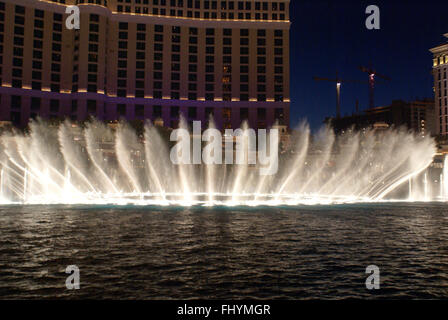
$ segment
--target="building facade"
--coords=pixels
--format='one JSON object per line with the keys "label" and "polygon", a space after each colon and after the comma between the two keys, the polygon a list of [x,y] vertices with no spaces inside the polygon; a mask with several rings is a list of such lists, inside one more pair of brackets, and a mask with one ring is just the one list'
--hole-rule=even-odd
{"label": "building facade", "polygon": [[[433,67],[434,85],[435,101],[437,116],[436,127],[438,134],[444,136],[448,135],[448,81],[447,77],[448,67],[448,43],[446,43],[431,49],[430,51],[433,53]],[[448,39],[448,33],[444,35]]]}
{"label": "building facade", "polygon": [[[69,118],[75,121],[83,121],[92,116],[105,121],[113,121],[123,118],[129,120],[162,119],[165,126],[177,127],[181,113],[188,121],[199,120],[207,122],[212,114],[218,128],[236,128],[246,119],[253,128],[264,128],[273,125],[277,119],[281,125],[289,125],[290,96],[289,91],[289,1],[214,1],[180,0],[63,0],[56,1],[22,0],[0,0],[0,106],[0,121],[9,121],[18,126],[26,126],[30,118],[38,116],[58,119]],[[66,7],[76,4],[80,10],[80,30],[68,29]]]}
{"label": "building facade", "polygon": [[393,127],[397,128],[404,127],[422,136],[428,136],[438,135],[434,125],[436,121],[435,104],[433,99],[422,99],[408,102],[400,100],[394,100],[391,105],[372,108],[364,111],[363,113],[339,118],[329,118],[325,121],[332,125],[333,129],[338,133],[343,133],[351,129],[360,130],[369,128],[378,129]]}

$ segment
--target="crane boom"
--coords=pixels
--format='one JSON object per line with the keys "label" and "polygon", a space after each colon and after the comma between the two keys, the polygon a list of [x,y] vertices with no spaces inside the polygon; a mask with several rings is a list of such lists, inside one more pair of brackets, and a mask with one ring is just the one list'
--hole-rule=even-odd
{"label": "crane boom", "polygon": [[312,78],[316,81],[320,81],[335,82],[336,84],[336,117],[340,119],[340,102],[341,84],[344,83],[361,83],[365,84],[367,82],[363,81],[355,80],[340,79],[338,76],[338,72],[336,72],[336,78],[316,77],[316,76]]}
{"label": "crane boom", "polygon": [[376,79],[374,78],[378,77],[381,78],[385,80],[391,80],[390,77],[384,75],[379,73],[374,69],[370,67],[359,66],[359,68],[362,72],[367,73],[369,77],[368,81],[369,87],[369,104],[370,108],[374,108],[375,106],[374,99],[374,95]]}

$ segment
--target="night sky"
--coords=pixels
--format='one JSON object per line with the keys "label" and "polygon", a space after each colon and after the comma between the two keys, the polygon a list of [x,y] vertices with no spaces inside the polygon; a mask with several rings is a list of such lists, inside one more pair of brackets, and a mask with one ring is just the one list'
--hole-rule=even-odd
{"label": "night sky", "polygon": [[[300,120],[307,119],[314,130],[318,129],[326,116],[334,116],[336,107],[335,83],[329,82],[315,82],[313,76],[334,78],[337,70],[342,79],[357,80],[367,80],[368,75],[359,70],[358,66],[371,64],[377,71],[390,77],[391,81],[378,85],[375,92],[375,106],[389,105],[394,99],[411,100],[416,98],[433,97],[432,86],[432,55],[428,50],[445,42],[443,34],[448,33],[448,0],[427,0],[423,1],[407,0],[368,1],[328,0],[291,0],[291,111],[291,126],[295,127]],[[355,111],[356,102],[358,98],[360,110],[368,109],[368,84],[343,84],[341,95],[341,115],[348,115]],[[381,30],[368,30],[365,26],[365,21],[368,16],[365,12],[367,5],[376,4],[381,10]]]}

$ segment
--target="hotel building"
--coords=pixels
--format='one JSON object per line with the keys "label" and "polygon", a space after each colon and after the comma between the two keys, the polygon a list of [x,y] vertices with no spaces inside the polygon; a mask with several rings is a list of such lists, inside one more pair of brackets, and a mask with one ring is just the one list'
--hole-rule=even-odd
{"label": "hotel building", "polygon": [[[435,107],[437,115],[436,128],[438,134],[444,136],[448,135],[448,80],[447,76],[448,70],[448,43],[446,43],[429,50],[433,53],[433,69],[434,83],[435,103]],[[448,39],[448,33],[444,35]]]}
{"label": "hotel building", "polygon": [[[92,116],[105,121],[112,121],[124,118],[128,120],[162,119],[165,126],[178,127],[180,113],[189,121],[200,120],[206,122],[212,114],[218,128],[238,128],[245,119],[254,128],[270,127],[277,119],[281,125],[288,126],[290,101],[289,88],[289,0],[240,1],[155,0],[0,0],[0,121],[9,121],[18,126],[25,127],[30,119],[39,116],[52,119],[70,118],[74,121],[83,121]],[[70,14],[65,10],[71,4],[80,8],[80,30],[68,29],[65,23]]]}
{"label": "hotel building", "polygon": [[337,133],[344,133],[353,129],[358,130],[369,129],[382,129],[392,127],[397,128],[404,127],[422,136],[430,136],[437,135],[435,125],[436,119],[433,99],[422,99],[412,101],[394,100],[390,105],[372,108],[365,110],[361,113],[351,114],[353,115],[337,118],[328,118],[324,121],[329,123]]}

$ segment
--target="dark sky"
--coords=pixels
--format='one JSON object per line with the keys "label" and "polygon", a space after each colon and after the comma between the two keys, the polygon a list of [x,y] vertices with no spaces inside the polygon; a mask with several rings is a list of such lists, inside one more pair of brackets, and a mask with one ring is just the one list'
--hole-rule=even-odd
{"label": "dark sky", "polygon": [[[448,33],[448,0],[427,0],[423,1],[409,0],[363,1],[357,0],[291,0],[291,126],[293,127],[302,119],[307,119],[314,130],[318,129],[326,116],[334,116],[336,107],[335,83],[314,81],[312,76],[333,77],[338,70],[340,77],[352,80],[367,80],[368,75],[359,70],[358,66],[371,64],[378,72],[388,76],[393,80],[377,86],[375,93],[375,106],[387,105],[396,99],[411,100],[416,98],[433,97],[431,68],[432,64],[432,55],[428,50],[446,41],[442,34]],[[368,107],[368,84],[343,84],[341,96],[341,115],[354,113],[357,98],[362,111]],[[365,21],[368,16],[365,12],[367,5],[376,4],[380,8],[381,30],[368,30],[365,26]]]}

